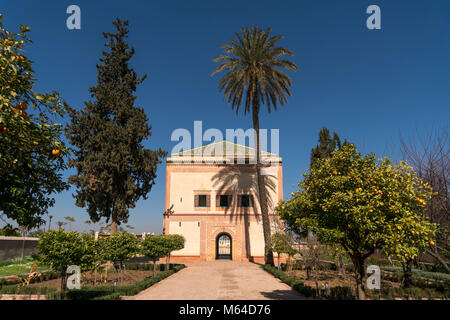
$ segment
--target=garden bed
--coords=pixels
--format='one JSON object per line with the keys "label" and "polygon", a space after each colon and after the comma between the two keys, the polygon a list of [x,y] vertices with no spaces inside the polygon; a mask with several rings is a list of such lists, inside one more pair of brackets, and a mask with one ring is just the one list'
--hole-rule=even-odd
{"label": "garden bed", "polygon": [[[94,285],[95,274],[89,272],[83,273],[85,280],[82,284],[81,289],[66,290],[66,299],[75,300],[88,300],[92,299],[97,300],[116,300],[121,298],[121,296],[129,296],[134,295],[167,277],[185,267],[181,265],[170,264],[167,271],[165,264],[158,264],[156,272],[153,274],[153,264],[130,263],[127,265],[123,275],[123,282],[121,282],[122,276],[121,272],[112,270],[108,271],[107,281],[102,283],[99,281]],[[38,296],[41,301],[43,298],[51,300],[60,299],[60,292],[61,278],[57,277],[50,280],[36,281],[28,286],[23,287],[16,284],[12,285],[0,285],[0,300],[35,300]],[[96,278],[100,280],[99,273]]]}
{"label": "garden bed", "polygon": [[[134,283],[145,279],[154,275],[153,270],[124,270],[123,273],[115,270],[108,270],[107,280],[100,281],[100,273],[95,274],[94,272],[86,272],[82,273],[82,286],[97,286],[114,285],[115,282],[117,286],[118,285],[129,285]],[[60,288],[61,282],[60,278],[59,278],[33,283],[29,286],[41,287]],[[160,270],[157,270],[155,274],[162,272]]]}
{"label": "garden bed", "polygon": [[[307,279],[306,271],[302,270],[283,271],[268,265],[266,265],[262,268],[290,286],[295,290],[307,297],[311,297],[325,299],[341,299],[350,300],[355,298],[355,291],[356,285],[353,273],[339,274],[339,272],[334,270],[317,270],[318,286],[319,290],[316,290],[316,285],[313,276]],[[413,286],[406,288],[402,287],[400,281],[395,281],[396,277],[384,279],[382,275],[381,282],[381,290],[366,290],[366,299],[397,299],[395,300],[404,299],[450,299],[450,287],[449,283],[434,282],[427,284],[416,278],[417,283],[420,283],[421,287]],[[325,290],[325,282],[328,282],[329,287],[328,294]]]}
{"label": "garden bed", "polygon": [[[335,270],[316,270],[317,280],[319,288],[324,289],[325,287],[325,283],[328,283],[329,288],[334,287],[350,287],[354,291],[356,288],[355,277],[354,273],[347,272],[345,273],[340,273]],[[315,288],[316,285],[312,271],[309,279],[308,279],[306,270],[294,270],[285,273],[290,277],[291,277],[296,281],[302,281],[306,285]],[[400,287],[401,284],[397,282],[386,280],[381,277],[381,287]]]}

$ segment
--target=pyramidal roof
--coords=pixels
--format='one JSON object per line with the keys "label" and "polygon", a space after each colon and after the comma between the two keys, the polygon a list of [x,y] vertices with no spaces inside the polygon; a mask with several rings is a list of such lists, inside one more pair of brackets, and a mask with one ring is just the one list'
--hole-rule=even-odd
{"label": "pyramidal roof", "polygon": [[[240,158],[255,157],[256,149],[254,148],[239,144],[234,143],[226,140],[221,141],[212,143],[205,145],[171,154],[171,157],[228,157],[232,156]],[[277,157],[277,154],[261,150],[261,155],[264,157]]]}

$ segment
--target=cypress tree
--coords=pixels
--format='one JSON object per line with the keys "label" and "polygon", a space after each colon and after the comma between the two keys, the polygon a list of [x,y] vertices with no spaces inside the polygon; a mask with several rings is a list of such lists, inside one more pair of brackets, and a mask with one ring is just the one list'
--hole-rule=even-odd
{"label": "cypress tree", "polygon": [[74,155],[69,161],[69,166],[77,169],[77,174],[69,177],[69,181],[77,188],[75,196],[77,206],[86,207],[92,221],[96,222],[105,217],[107,222],[111,221],[110,233],[115,233],[119,224],[128,222],[130,208],[134,208],[136,202],[141,198],[146,199],[156,179],[157,166],[168,153],[164,151],[144,149],[142,142],[151,135],[151,127],[143,108],[134,106],[135,98],[134,93],[138,84],[142,83],[146,77],[139,78],[134,70],[129,67],[129,61],[135,53],[134,47],[129,48],[125,40],[128,34],[128,20],[122,21],[117,18],[113,23],[117,30],[116,33],[103,32],[103,36],[109,41],[105,45],[109,50],[103,50],[103,55],[96,67],[98,72],[97,85],[90,88],[91,101],[85,102],[85,108],[80,111],[68,109],[72,121],[66,126],[66,134],[72,145],[76,147]]}
{"label": "cypress tree", "polygon": [[[337,133],[333,131],[333,137],[330,136],[330,131],[324,126],[319,132],[319,143],[316,147],[312,148],[310,158],[310,164],[312,165],[316,159],[322,159],[330,157],[332,153],[341,147],[341,142],[339,137]],[[349,142],[345,141],[344,145]]]}

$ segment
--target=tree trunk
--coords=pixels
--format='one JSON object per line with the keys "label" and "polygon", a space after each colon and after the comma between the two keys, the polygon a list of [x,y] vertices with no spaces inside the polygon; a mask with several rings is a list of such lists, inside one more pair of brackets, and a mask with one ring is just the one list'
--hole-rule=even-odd
{"label": "tree trunk", "polygon": [[113,204],[112,207],[111,219],[110,232],[111,235],[117,232],[118,224],[117,212],[116,212],[115,208],[115,204]]}
{"label": "tree trunk", "polygon": [[256,95],[254,95],[253,102],[252,112],[253,118],[253,126],[255,131],[256,153],[256,169],[257,181],[259,200],[260,205],[263,225],[263,230],[265,245],[264,251],[265,253],[265,264],[269,265],[274,266],[273,253],[271,249],[271,238],[270,221],[268,213],[266,194],[264,177],[261,173],[260,145],[259,128],[259,105],[257,101]]}
{"label": "tree trunk", "polygon": [[406,263],[402,263],[403,275],[403,286],[405,287],[409,287],[413,284],[412,279],[412,260],[408,260]]}
{"label": "tree trunk", "polygon": [[64,300],[65,299],[66,283],[66,274],[65,272],[61,274],[61,300]]}
{"label": "tree trunk", "polygon": [[365,291],[364,280],[365,276],[364,259],[361,258],[363,257],[357,256],[352,256],[352,261],[354,265],[355,276],[356,282],[356,296],[358,300],[365,300]]}
{"label": "tree trunk", "polygon": [[339,254],[338,257],[338,273],[343,275],[344,273],[345,275],[345,270],[343,258],[342,254]]}

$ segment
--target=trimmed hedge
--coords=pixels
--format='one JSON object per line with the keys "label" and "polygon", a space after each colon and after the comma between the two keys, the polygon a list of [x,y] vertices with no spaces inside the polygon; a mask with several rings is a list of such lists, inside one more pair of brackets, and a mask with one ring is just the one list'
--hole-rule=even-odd
{"label": "trimmed hedge", "polygon": [[[154,264],[152,263],[125,263],[124,266],[126,270],[145,270],[145,271],[149,270],[153,270],[154,266]],[[156,270],[162,271],[165,271],[166,269],[166,264],[161,263],[156,265]],[[177,264],[171,264],[167,265],[169,266],[168,270],[170,270],[174,268]]]}
{"label": "trimmed hedge", "polygon": [[[412,271],[414,276],[422,277],[446,282],[448,284],[450,284],[450,274],[445,273],[441,273],[425,271],[417,269],[413,269]],[[381,267],[381,269],[386,271],[403,274],[402,268],[396,267]]]}
{"label": "trimmed hedge", "polygon": [[[78,290],[75,289],[67,291],[65,299],[70,300],[119,300],[121,296],[129,296],[134,295],[164,279],[185,267],[184,265],[170,265],[173,267],[167,271],[163,271],[153,276],[149,277],[141,281],[139,281],[131,285],[121,286],[106,286],[84,287]],[[56,292],[52,292],[47,295],[47,300],[56,300],[60,299],[60,291]]]}
{"label": "trimmed hedge", "polygon": [[401,287],[397,288],[393,287],[388,288],[383,288],[378,292],[372,294],[372,299],[380,299],[380,298],[392,300],[398,298],[409,300],[424,299],[422,298],[433,299],[450,299],[450,291],[448,287],[430,288],[409,287],[407,288]]}
{"label": "trimmed hedge", "polygon": [[46,295],[53,292],[56,292],[57,290],[56,288],[28,286],[21,287],[23,286],[18,287],[17,285],[5,285],[0,288],[0,294],[39,294]]}

